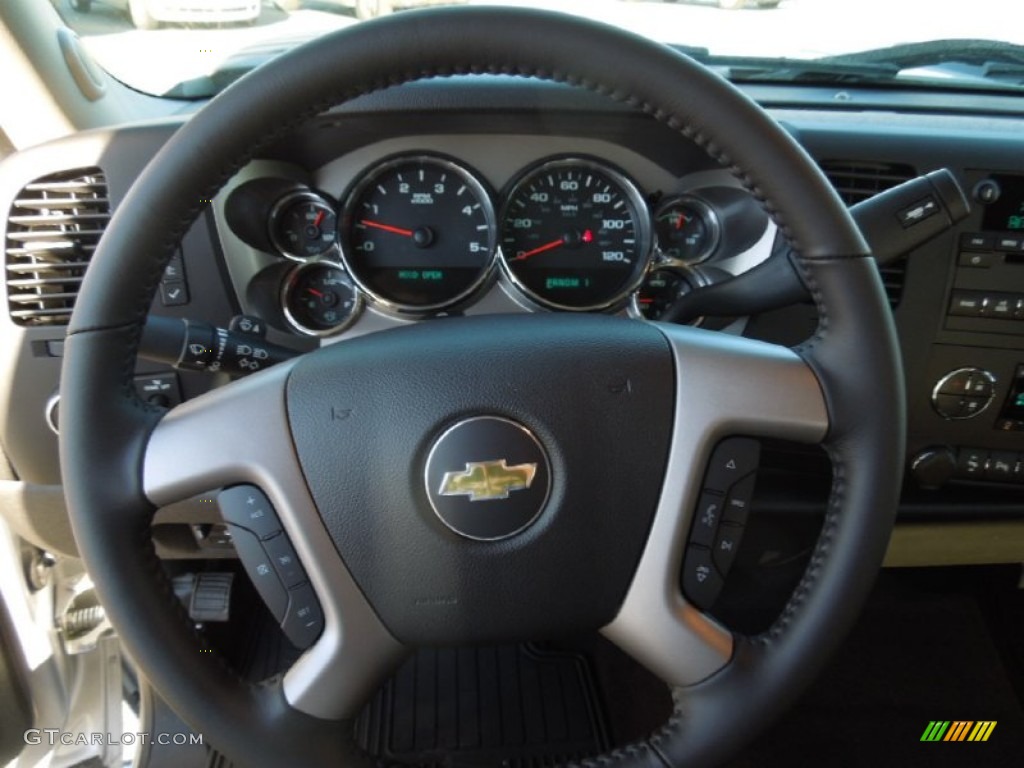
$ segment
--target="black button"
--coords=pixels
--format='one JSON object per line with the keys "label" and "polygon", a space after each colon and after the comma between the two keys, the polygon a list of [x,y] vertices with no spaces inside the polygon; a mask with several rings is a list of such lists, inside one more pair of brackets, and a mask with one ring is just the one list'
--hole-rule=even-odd
{"label": "black button", "polygon": [[985,410],[991,399],[987,397],[968,396],[963,399],[961,409],[961,417],[968,418],[976,416]]}
{"label": "black button", "polygon": [[711,490],[725,493],[738,480],[756,470],[759,458],[760,446],[759,441],[749,438],[741,438],[735,437],[724,440],[715,448],[709,463],[704,485],[705,490]]}
{"label": "black button", "polygon": [[296,586],[305,581],[306,577],[298,557],[286,535],[282,533],[274,538],[264,541],[263,545],[283,583],[289,588]]}
{"label": "black button", "polygon": [[1017,456],[1015,453],[995,451],[990,454],[986,467],[985,475],[986,479],[1003,482],[1011,482],[1016,468],[1017,460]]}
{"label": "black button", "polygon": [[722,523],[734,523],[743,526],[747,521],[756,475],[750,474],[733,485],[726,498],[722,516]]}
{"label": "black button", "polygon": [[986,205],[994,203],[1001,197],[1001,186],[993,179],[983,179],[974,186],[972,193],[976,201]]}
{"label": "black button", "polygon": [[232,318],[229,324],[229,330],[243,334],[261,338],[266,337],[266,324],[261,318],[250,315],[237,315]]}
{"label": "black button", "polygon": [[996,250],[1009,252],[1020,251],[1024,245],[1024,240],[1017,237],[998,237],[996,239],[995,246]]}
{"label": "black button", "polygon": [[165,268],[162,278],[162,283],[185,282],[185,277],[184,267],[182,257],[180,253],[173,256]]}
{"label": "black button", "polygon": [[959,418],[962,414],[965,397],[954,395],[939,394],[932,397],[932,402],[937,412],[942,416],[946,418]]}
{"label": "black button", "polygon": [[949,310],[949,314],[956,316],[978,317],[982,315],[985,307],[985,295],[977,292],[963,291],[954,291],[951,301]]}
{"label": "black button", "polygon": [[718,570],[723,576],[727,575],[735,560],[743,533],[743,527],[736,525],[722,525],[719,529],[713,550],[713,561]]}
{"label": "black button", "polygon": [[288,604],[288,594],[276,572],[269,556],[255,535],[245,529],[235,525],[229,525],[235,548],[244,567],[257,591],[276,620],[280,622],[285,615]]}
{"label": "black button", "polygon": [[135,377],[133,381],[136,392],[141,399],[167,407],[179,404],[182,400],[179,382],[176,372],[169,372]]}
{"label": "black button", "polygon": [[282,630],[291,642],[298,648],[303,650],[312,645],[324,629],[324,620],[322,611],[314,591],[309,584],[304,584],[290,590],[287,613],[281,623]]}
{"label": "black button", "polygon": [[993,395],[993,381],[991,377],[983,372],[976,370],[971,373],[970,380],[964,393],[971,396],[988,398]]}
{"label": "black button", "polygon": [[969,369],[963,369],[949,374],[941,380],[938,389],[938,394],[963,396],[968,393],[972,378],[973,370]]}
{"label": "black button", "polygon": [[989,453],[987,450],[974,448],[960,448],[958,452],[957,471],[957,475],[964,478],[970,478],[979,479],[984,475],[986,463],[988,459]]}
{"label": "black button", "polygon": [[927,196],[898,212],[897,217],[900,223],[904,228],[908,228],[938,213],[940,209],[938,202],[933,196]]}
{"label": "black button", "polygon": [[712,545],[719,522],[722,515],[722,508],[724,500],[722,496],[706,493],[702,493],[696,509],[690,537],[690,543],[708,547]]}
{"label": "black button", "polygon": [[246,528],[262,539],[268,539],[278,534],[282,529],[271,503],[260,489],[251,485],[239,485],[223,491],[217,497],[222,517],[225,521]]}
{"label": "black button", "polygon": [[993,253],[965,252],[961,252],[958,258],[958,265],[962,267],[973,268],[991,268],[994,258]]}
{"label": "black button", "polygon": [[994,318],[1012,320],[1016,309],[1016,297],[1012,295],[1002,294],[998,294],[990,297],[990,301],[987,310],[987,315]]}
{"label": "black button", "polygon": [[965,250],[984,251],[991,250],[993,243],[992,237],[981,233],[963,233],[960,237],[960,246]]}
{"label": "black button", "polygon": [[1024,320],[1024,296],[1016,299],[1015,303],[1014,316],[1014,320]]}
{"label": "black button", "polygon": [[1012,482],[1019,484],[1024,484],[1024,454],[1016,454],[1016,462],[1012,478]]}
{"label": "black button", "polygon": [[721,591],[724,582],[712,563],[710,550],[704,547],[690,546],[687,550],[683,566],[682,587],[685,595],[694,605],[703,610],[707,610],[713,605]]}
{"label": "black button", "polygon": [[166,307],[183,305],[188,304],[189,300],[188,290],[186,284],[182,281],[171,281],[161,283],[160,288],[161,304]]}

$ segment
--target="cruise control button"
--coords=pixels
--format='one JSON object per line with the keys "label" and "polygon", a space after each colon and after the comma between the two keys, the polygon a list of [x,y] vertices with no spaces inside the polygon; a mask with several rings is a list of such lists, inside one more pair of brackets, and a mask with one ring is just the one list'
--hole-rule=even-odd
{"label": "cruise control button", "polygon": [[324,620],[322,611],[314,591],[308,583],[289,590],[289,599],[287,613],[281,623],[282,630],[291,642],[298,648],[303,650],[312,645],[324,629]]}
{"label": "cruise control button", "polygon": [[307,579],[298,557],[286,535],[281,534],[262,543],[281,581],[289,588],[296,586]]}
{"label": "cruise control button", "polygon": [[739,481],[730,489],[725,502],[721,522],[745,525],[748,516],[756,475],[752,473]]}
{"label": "cruise control button", "polygon": [[759,458],[760,444],[756,439],[734,437],[722,441],[714,450],[708,467],[704,486],[705,490],[711,490],[726,493],[735,482],[756,470]]}
{"label": "cruise control button", "polygon": [[230,524],[229,528],[235,548],[244,567],[257,591],[276,620],[280,622],[285,615],[288,604],[288,594],[277,573],[268,555],[257,537],[249,531],[236,525]]}
{"label": "cruise control button", "polygon": [[712,545],[719,522],[722,515],[722,508],[724,500],[722,496],[706,493],[702,493],[696,509],[690,537],[690,543],[708,547]]}
{"label": "cruise control button", "polygon": [[723,576],[727,575],[735,560],[744,530],[742,526],[723,524],[719,529],[712,552],[713,556],[713,561],[718,570]]}
{"label": "cruise control button", "polygon": [[280,533],[282,529],[273,507],[263,492],[257,487],[250,485],[238,485],[223,491],[218,495],[217,499],[223,519],[227,522],[246,528],[262,539],[268,539]]}
{"label": "cruise control button", "polygon": [[721,591],[724,582],[712,563],[710,549],[691,545],[687,550],[683,566],[682,587],[685,595],[694,605],[703,610],[707,610],[713,605]]}

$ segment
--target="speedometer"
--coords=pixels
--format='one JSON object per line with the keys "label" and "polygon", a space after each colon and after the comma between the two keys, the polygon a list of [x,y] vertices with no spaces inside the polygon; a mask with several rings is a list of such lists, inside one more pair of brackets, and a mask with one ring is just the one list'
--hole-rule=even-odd
{"label": "speedometer", "polygon": [[503,207],[500,227],[503,267],[511,282],[532,301],[549,308],[582,311],[607,309],[623,303],[642,280],[651,247],[650,223],[646,207],[637,187],[623,174],[603,164],[584,158],[566,158],[546,162],[528,171],[510,187]]}
{"label": "speedometer", "polygon": [[485,187],[469,170],[443,157],[419,155],[394,158],[367,172],[349,195],[339,225],[340,242],[347,272],[379,307],[405,313],[424,313],[444,309],[465,300],[484,284],[491,272],[495,248],[495,215]]}

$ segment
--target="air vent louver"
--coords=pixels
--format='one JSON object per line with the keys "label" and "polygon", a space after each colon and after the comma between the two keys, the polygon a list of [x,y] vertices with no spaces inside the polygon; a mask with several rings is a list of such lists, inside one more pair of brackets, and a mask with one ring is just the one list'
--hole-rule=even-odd
{"label": "air vent louver", "polygon": [[104,174],[97,167],[63,172],[43,177],[27,185],[12,204],[7,221],[5,250],[8,305],[11,318],[20,326],[67,325],[88,263],[110,218],[109,199]]}
{"label": "air vent louver", "polygon": [[[867,199],[878,193],[900,184],[918,175],[914,168],[905,164],[895,164],[854,161],[830,161],[821,161],[820,166],[844,202],[850,206]],[[905,278],[906,260],[901,259],[880,268],[880,273],[886,290],[890,305],[894,308],[898,305],[902,296]]]}

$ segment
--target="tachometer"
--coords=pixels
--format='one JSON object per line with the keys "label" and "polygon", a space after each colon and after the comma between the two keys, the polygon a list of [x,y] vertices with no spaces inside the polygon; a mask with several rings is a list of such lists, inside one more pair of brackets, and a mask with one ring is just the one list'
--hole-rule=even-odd
{"label": "tachometer", "polygon": [[514,183],[506,197],[501,219],[501,243],[504,268],[511,282],[531,300],[549,308],[582,311],[606,309],[622,303],[641,281],[649,257],[651,241],[649,215],[637,187],[622,174],[598,162],[581,158],[552,160],[535,167]]}
{"label": "tachometer", "polygon": [[484,284],[493,266],[496,236],[494,211],[485,187],[469,170],[447,159],[433,156],[417,155],[391,159],[368,172],[349,194],[339,225],[340,240],[346,268],[353,279],[379,306],[405,313],[423,313],[444,309],[465,300]]}

